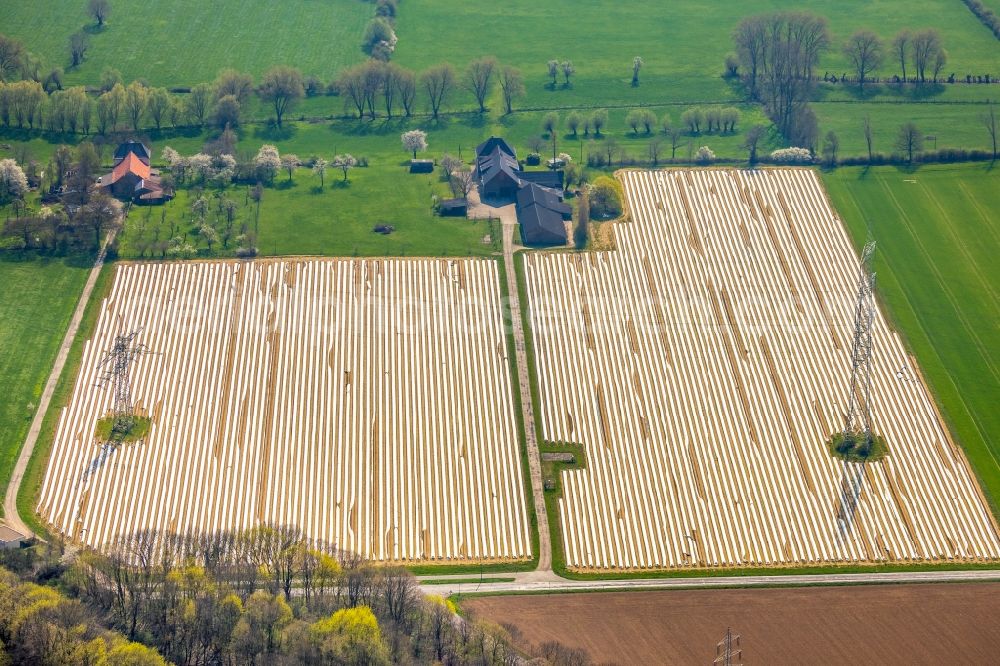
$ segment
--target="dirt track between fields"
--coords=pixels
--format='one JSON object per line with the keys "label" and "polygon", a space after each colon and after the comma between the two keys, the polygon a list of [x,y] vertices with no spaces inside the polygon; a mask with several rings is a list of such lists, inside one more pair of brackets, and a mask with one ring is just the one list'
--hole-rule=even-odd
{"label": "dirt track between fields", "polygon": [[639,664],[709,664],[715,656],[715,646],[729,626],[742,637],[744,664],[852,664],[932,664],[995,663],[1000,637],[1000,583],[969,584],[908,585],[746,590],[697,590],[488,597],[470,599],[461,605],[483,619],[517,625],[524,641],[535,644],[553,640],[587,650],[594,663]]}

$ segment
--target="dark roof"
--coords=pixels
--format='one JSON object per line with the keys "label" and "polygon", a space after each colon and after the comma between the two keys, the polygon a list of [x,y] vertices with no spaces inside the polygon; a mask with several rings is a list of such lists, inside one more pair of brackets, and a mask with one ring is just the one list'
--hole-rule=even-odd
{"label": "dark roof", "polygon": [[540,186],[533,183],[528,183],[518,190],[517,197],[517,203],[518,207],[524,207],[532,205],[538,205],[563,215],[571,215],[572,211],[571,206],[563,201],[560,193],[552,189]]}
{"label": "dark roof", "polygon": [[563,189],[563,180],[564,172],[561,170],[541,170],[537,171],[522,171],[519,175],[522,180],[526,182],[535,183],[544,187],[559,189]]}
{"label": "dark roof", "polygon": [[414,159],[410,161],[410,173],[429,173],[433,172],[434,166],[433,160],[427,159]]}
{"label": "dark roof", "polygon": [[124,159],[130,153],[134,154],[142,160],[147,165],[150,163],[151,153],[147,146],[141,142],[130,140],[118,145],[114,154],[114,165],[116,165]]}
{"label": "dark roof", "polygon": [[476,151],[477,157],[482,157],[491,153],[498,148],[508,155],[516,160],[516,154],[513,148],[502,138],[492,136],[477,146]]}
{"label": "dark roof", "polygon": [[500,147],[496,146],[489,154],[479,157],[477,161],[477,168],[480,178],[485,185],[502,174],[519,184],[519,166],[515,158]]}
{"label": "dark roof", "polygon": [[467,209],[467,200],[464,198],[452,198],[439,201],[439,206],[442,210],[447,209]]}
{"label": "dark roof", "polygon": [[563,216],[570,213],[571,208],[560,200],[559,196],[555,191],[530,183],[519,189],[517,196],[517,211],[523,243],[534,245],[563,245],[568,240]]}
{"label": "dark roof", "polygon": [[468,206],[466,198],[452,198],[439,201],[439,214],[443,216],[462,216],[466,214]]}

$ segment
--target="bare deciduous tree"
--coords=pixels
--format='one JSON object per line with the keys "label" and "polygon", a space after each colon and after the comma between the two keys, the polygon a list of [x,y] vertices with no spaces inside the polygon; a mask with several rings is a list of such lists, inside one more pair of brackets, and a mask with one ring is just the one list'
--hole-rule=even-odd
{"label": "bare deciduous tree", "polygon": [[667,132],[668,138],[670,139],[671,149],[671,160],[676,159],[676,151],[682,144],[684,140],[684,134],[682,128],[678,127],[671,127]]}
{"label": "bare deciduous tree", "polygon": [[912,122],[907,122],[900,126],[896,141],[896,149],[901,153],[905,154],[908,164],[912,164],[914,159],[915,154],[922,150],[923,144],[923,135],[916,125]]}
{"label": "bare deciduous tree", "polygon": [[450,181],[454,191],[464,197],[468,196],[474,185],[474,178],[471,170],[466,168],[455,171],[452,175]]}
{"label": "bare deciduous tree", "polygon": [[868,153],[868,163],[871,164],[873,160],[873,133],[870,116],[866,114],[863,120],[863,131]]}
{"label": "bare deciduous tree", "polygon": [[486,112],[485,101],[491,92],[494,72],[497,66],[497,61],[495,57],[487,56],[472,61],[467,68],[465,75],[465,85],[473,94],[478,104],[480,113]]}
{"label": "bare deciduous tree", "polygon": [[781,133],[794,143],[811,142],[814,138],[813,115],[807,109],[814,82],[813,70],[828,47],[830,39],[826,19],[804,12],[780,12],[745,18],[734,32],[735,45],[750,98],[763,102],[766,111]]}
{"label": "bare deciduous tree", "polygon": [[654,167],[658,165],[662,143],[661,138],[653,138],[648,145],[648,154],[651,163]]}
{"label": "bare deciduous tree", "polygon": [[925,82],[927,69],[933,67],[941,47],[940,35],[936,29],[927,29],[914,34],[912,41],[912,58],[917,77],[921,83]]}
{"label": "bare deciduous tree", "polygon": [[520,70],[509,66],[505,66],[500,70],[499,81],[504,103],[505,113],[510,114],[513,110],[513,102],[523,97],[525,93],[525,87],[521,75]]}
{"label": "bare deciduous tree", "polygon": [[995,104],[991,102],[987,106],[987,110],[979,117],[989,136],[992,146],[992,159],[996,161],[998,154],[998,143],[997,138],[998,122]]}
{"label": "bare deciduous tree", "polygon": [[947,52],[944,48],[937,49],[933,62],[932,81],[933,83],[937,83],[945,65],[947,64],[948,57]]}
{"label": "bare deciduous tree", "polygon": [[444,171],[446,176],[450,179],[453,174],[462,167],[462,161],[448,153],[445,153],[440,160],[440,165]]}
{"label": "bare deciduous tree", "polygon": [[893,38],[892,48],[893,54],[901,66],[902,80],[905,84],[907,80],[906,69],[906,65],[910,55],[912,39],[912,34],[909,30],[903,29]]}
{"label": "bare deciduous tree", "polygon": [[864,84],[869,76],[880,68],[883,60],[883,48],[881,39],[873,32],[869,30],[859,30],[850,36],[843,48],[844,54],[851,63],[858,78],[859,88],[863,91]]}
{"label": "bare deciduous tree", "polygon": [[427,95],[433,118],[437,121],[440,110],[447,100],[454,88],[456,79],[454,69],[450,64],[445,63],[432,67],[420,75],[420,81]]}
{"label": "bare deciduous tree", "polygon": [[757,162],[757,153],[760,142],[766,134],[766,127],[758,124],[750,127],[745,133],[742,147],[748,151],[748,162],[752,165]]}
{"label": "bare deciduous tree", "polygon": [[363,70],[367,65],[363,64],[343,70],[337,80],[337,86],[344,99],[345,109],[349,102],[356,109],[359,119],[363,118],[365,107],[365,83]]}
{"label": "bare deciduous tree", "polygon": [[402,105],[404,112],[407,117],[411,116],[413,112],[417,89],[417,83],[415,74],[411,70],[399,69],[396,83],[400,104]]}

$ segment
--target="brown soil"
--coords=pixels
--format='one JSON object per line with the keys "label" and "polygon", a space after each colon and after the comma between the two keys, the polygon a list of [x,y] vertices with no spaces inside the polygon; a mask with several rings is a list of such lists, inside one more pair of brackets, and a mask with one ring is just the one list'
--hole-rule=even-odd
{"label": "brown soil", "polygon": [[1000,583],[974,583],[740,590],[693,590],[486,597],[467,600],[461,605],[477,617],[518,627],[522,646],[556,640],[568,646],[585,649],[595,663],[638,664],[709,664],[716,656],[716,643],[723,638],[728,627],[741,636],[744,664],[931,664],[996,663],[1000,638]]}

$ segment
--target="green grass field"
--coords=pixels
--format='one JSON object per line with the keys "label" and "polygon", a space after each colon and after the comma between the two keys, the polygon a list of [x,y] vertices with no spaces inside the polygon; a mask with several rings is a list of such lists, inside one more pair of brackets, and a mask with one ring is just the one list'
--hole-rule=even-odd
{"label": "green grass field", "polygon": [[957,148],[989,150],[991,141],[979,118],[986,108],[983,104],[967,103],[943,104],[926,103],[900,104],[819,102],[812,105],[818,117],[822,136],[829,131],[835,131],[840,141],[840,155],[865,156],[867,150],[863,132],[863,120],[866,114],[871,118],[873,133],[873,151],[887,155],[897,151],[895,145],[900,126],[906,122],[913,122],[926,136],[935,136],[936,140],[924,140],[924,150],[932,150],[936,148]]}
{"label": "green grass field", "polygon": [[1000,513],[1000,330],[1000,264],[995,260],[1000,247],[1000,172],[994,165],[927,166],[914,171],[891,168],[843,168],[824,174],[824,180],[835,207],[843,217],[858,247],[869,235],[878,242],[875,265],[878,277],[877,295],[917,357],[924,374],[956,436],[972,464],[996,512]]}
{"label": "green grass field", "polygon": [[89,260],[56,260],[32,259],[20,261],[0,257],[0,343],[0,495],[5,491],[13,466],[33,416],[45,382],[89,271]]}
{"label": "green grass field", "polygon": [[[528,91],[527,107],[734,99],[735,93],[721,77],[725,55],[732,50],[731,32],[743,16],[780,9],[809,11],[825,16],[830,22],[833,45],[819,69],[839,73],[848,66],[839,47],[854,30],[868,27],[888,39],[901,28],[937,27],[950,57],[949,71],[1000,72],[1000,49],[994,36],[958,0],[920,0],[902,5],[887,0],[801,3],[788,0],[753,0],[737,3],[684,0],[657,3],[631,1],[612,3],[590,0],[540,2],[521,0],[493,3],[482,0],[458,3],[451,0],[425,0],[401,4],[398,22],[399,41],[394,61],[417,70],[445,59],[459,66],[476,56],[492,55],[523,70]],[[572,60],[578,72],[570,89],[547,90],[546,62],[552,58]],[[638,55],[645,59],[639,88],[630,86],[632,57]],[[888,66],[884,69],[891,75],[897,68]]]}
{"label": "green grass field", "polygon": [[374,5],[360,0],[286,0],[282,2],[263,2],[175,0],[112,2],[112,13],[103,30],[97,31],[95,21],[85,13],[85,0],[38,0],[20,3],[7,1],[0,3],[0,32],[18,38],[49,67],[69,65],[68,42],[70,35],[83,28],[89,33],[91,47],[81,68],[67,72],[68,83],[96,84],[104,67],[118,68],[126,81],[142,78],[157,86],[189,85],[214,79],[219,69],[232,67],[258,75],[274,64],[288,64],[328,80],[342,67],[365,58],[360,45],[365,24],[374,15]]}
{"label": "green grass field", "polygon": [[[259,252],[268,255],[405,256],[464,256],[489,254],[497,250],[493,243],[483,243],[483,237],[491,232],[488,223],[433,215],[430,195],[451,196],[446,185],[434,175],[410,175],[400,165],[353,169],[348,183],[344,184],[340,171],[327,172],[326,187],[320,191],[318,178],[305,168],[297,170],[290,184],[284,172],[276,179],[274,187],[265,188],[261,204],[258,240]],[[137,208],[133,210],[120,246],[121,257],[138,258],[144,246],[146,258],[151,255],[150,242],[186,233],[190,242],[207,250],[197,235],[190,207],[197,195],[194,190],[180,189],[175,200],[160,208]],[[230,187],[225,193],[239,205],[234,225],[237,229],[244,223],[251,232],[256,226],[255,202],[249,200],[245,187]],[[395,231],[387,235],[373,232],[373,226],[382,224],[393,226]],[[214,250],[232,254],[233,244],[226,250],[217,244]],[[208,219],[222,218],[213,207]],[[204,192],[210,197],[216,192],[210,188]]]}

